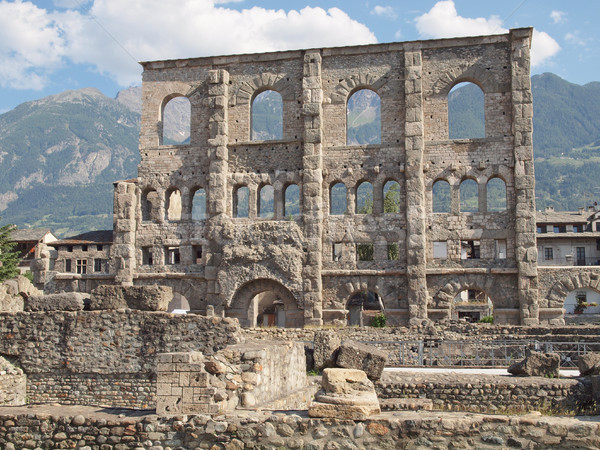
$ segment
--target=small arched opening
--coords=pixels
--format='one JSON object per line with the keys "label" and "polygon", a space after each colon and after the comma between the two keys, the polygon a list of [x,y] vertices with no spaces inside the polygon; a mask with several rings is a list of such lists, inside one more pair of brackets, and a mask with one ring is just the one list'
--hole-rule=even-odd
{"label": "small arched opening", "polygon": [[432,189],[432,209],[434,213],[451,213],[451,195],[450,184],[445,180],[438,180],[434,182]]}
{"label": "small arched opening", "polygon": [[239,186],[234,189],[233,198],[233,213],[234,217],[239,218],[249,218],[249,188],[246,186]]}
{"label": "small arched opening", "polygon": [[167,191],[166,196],[167,203],[165,208],[166,218],[169,221],[177,221],[181,220],[182,208],[181,196],[181,192],[176,188],[172,188]]}
{"label": "small arched opening", "polygon": [[352,326],[370,326],[376,316],[384,312],[384,308],[383,303],[380,297],[376,292],[369,290],[365,290],[353,294],[348,301],[346,308],[348,312],[347,323]]}
{"label": "small arched opening", "polygon": [[300,216],[300,192],[298,184],[290,184],[285,188],[284,197],[284,213],[285,217],[290,218],[294,218]]}
{"label": "small arched opening", "polygon": [[344,183],[340,182],[336,182],[330,186],[330,215],[341,215],[345,214],[347,210],[347,206],[346,187]]}
{"label": "small arched opening", "polygon": [[487,183],[487,212],[499,212],[507,210],[506,188],[506,184],[500,177],[495,177],[490,179]]}
{"label": "small arched opening", "polygon": [[160,198],[158,192],[154,189],[150,188],[143,191],[141,198],[142,220],[145,221],[155,221],[159,220],[160,202]]}
{"label": "small arched opening", "polygon": [[389,180],[384,184],[383,189],[383,207],[382,209],[384,213],[398,213],[400,210],[400,187],[399,183],[393,180]]}
{"label": "small arched opening", "polygon": [[371,183],[366,181],[362,181],[358,186],[356,192],[356,214],[373,214],[373,187]]}
{"label": "small arched opening", "polygon": [[192,220],[204,220],[207,218],[206,209],[206,192],[204,188],[196,188],[193,192],[192,197],[191,208],[192,216]]}
{"label": "small arched opening", "polygon": [[273,186],[269,185],[263,185],[259,190],[259,194],[257,198],[258,203],[257,208],[258,214],[260,218],[273,218],[274,214],[274,193]]}
{"label": "small arched opening", "polygon": [[479,208],[478,185],[476,181],[472,179],[466,179],[461,182],[460,187],[460,212],[478,212]]}

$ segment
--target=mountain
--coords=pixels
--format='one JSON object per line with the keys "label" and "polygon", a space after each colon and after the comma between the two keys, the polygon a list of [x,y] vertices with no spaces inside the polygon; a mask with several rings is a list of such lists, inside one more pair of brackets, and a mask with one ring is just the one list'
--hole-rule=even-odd
{"label": "mountain", "polygon": [[[23,104],[0,116],[0,214],[3,223],[14,223],[21,227],[50,227],[61,237],[95,229],[109,229],[112,224],[112,182],[135,177],[139,161],[138,142],[141,105],[141,88],[135,87],[121,91],[114,100],[92,88],[70,91]],[[553,206],[558,210],[566,210],[591,204],[600,197],[600,124],[600,83],[594,82],[581,86],[570,83],[553,74],[548,73],[531,77],[534,103],[534,143],[537,207]],[[378,97],[365,90],[363,95],[353,95],[349,101],[348,124],[351,142],[362,144],[377,143],[380,139],[380,106]],[[481,91],[472,84],[451,91],[449,109],[456,120],[450,123],[451,136],[466,134],[475,137],[481,135],[483,128],[483,111],[473,106],[481,102]],[[260,138],[281,138],[281,99],[267,92],[255,107],[254,132]],[[190,116],[189,106],[185,99],[175,98],[172,106],[173,116],[170,121],[165,120],[165,140],[176,141],[186,137],[183,125]]]}
{"label": "mountain", "polygon": [[74,234],[94,228],[110,228],[112,221],[112,182],[131,177],[136,171],[139,160],[138,143],[140,115],[123,102],[106,97],[97,89],[87,88],[66,92],[23,104],[0,116],[0,214],[5,222],[15,223],[20,227],[50,227],[60,235]]}

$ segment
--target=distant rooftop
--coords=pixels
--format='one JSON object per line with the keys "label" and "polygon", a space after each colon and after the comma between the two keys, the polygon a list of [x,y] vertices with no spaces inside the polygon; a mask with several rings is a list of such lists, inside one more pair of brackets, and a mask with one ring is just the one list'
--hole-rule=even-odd
{"label": "distant rooftop", "polygon": [[48,228],[42,228],[40,229],[18,229],[13,231],[10,236],[12,242],[40,241],[49,233],[52,231]]}
{"label": "distant rooftop", "polygon": [[68,245],[105,244],[111,244],[113,239],[113,230],[99,230],[97,231],[92,231],[81,234],[56,241],[50,243],[51,246]]}

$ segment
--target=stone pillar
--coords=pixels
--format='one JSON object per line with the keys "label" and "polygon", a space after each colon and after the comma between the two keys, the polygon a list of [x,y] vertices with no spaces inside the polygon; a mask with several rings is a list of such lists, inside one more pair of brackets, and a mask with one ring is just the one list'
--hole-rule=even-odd
{"label": "stone pillar", "polygon": [[136,185],[133,183],[122,181],[114,184],[113,239],[110,262],[110,273],[115,274],[115,282],[119,283],[124,286],[129,286],[133,285],[133,276],[136,269],[136,253],[135,240],[137,224],[136,214],[138,198]]}
{"label": "stone pillar", "polygon": [[535,209],[535,191],[534,164],[532,140],[533,125],[532,124],[533,110],[530,75],[530,49],[532,33],[532,29],[519,29],[510,31],[512,47],[511,57],[512,113],[512,123],[514,138],[514,154],[515,164],[514,169],[515,191],[515,252],[518,268],[518,294],[520,309],[520,320],[522,325],[534,325],[539,323],[536,232]]}
{"label": "stone pillar", "polygon": [[406,162],[405,169],[406,188],[407,258],[408,300],[410,322],[414,323],[427,318],[427,302],[428,298],[426,276],[426,252],[425,189],[423,173],[424,132],[423,115],[422,76],[422,62],[420,49],[412,51],[408,47],[404,53],[405,65],[405,102],[406,106],[405,137]]}
{"label": "stone pillar", "polygon": [[304,232],[306,251],[306,263],[303,268],[304,316],[304,325],[322,325],[322,281],[321,276],[322,262],[323,198],[322,185],[323,181],[322,170],[322,104],[323,96],[321,74],[321,65],[322,59],[319,51],[310,51],[305,53],[304,58],[302,112],[304,119],[303,189],[301,189],[303,206]]}
{"label": "stone pillar", "polygon": [[209,126],[208,153],[210,158],[207,197],[207,236],[210,243],[206,251],[205,277],[207,284],[207,305],[213,305],[216,312],[223,312],[224,305],[220,295],[220,289],[217,278],[218,270],[222,256],[220,244],[216,241],[220,234],[220,226],[226,212],[228,193],[227,175],[228,171],[228,112],[227,108],[229,80],[229,73],[225,70],[210,70],[208,84],[208,101],[210,109]]}

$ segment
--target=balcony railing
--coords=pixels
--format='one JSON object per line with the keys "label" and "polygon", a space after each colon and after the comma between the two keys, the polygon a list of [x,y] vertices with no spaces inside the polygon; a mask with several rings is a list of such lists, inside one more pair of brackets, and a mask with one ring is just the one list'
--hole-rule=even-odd
{"label": "balcony railing", "polygon": [[538,261],[538,265],[543,266],[600,266],[600,257],[587,257],[583,258],[565,257],[556,257],[550,260],[540,258]]}

